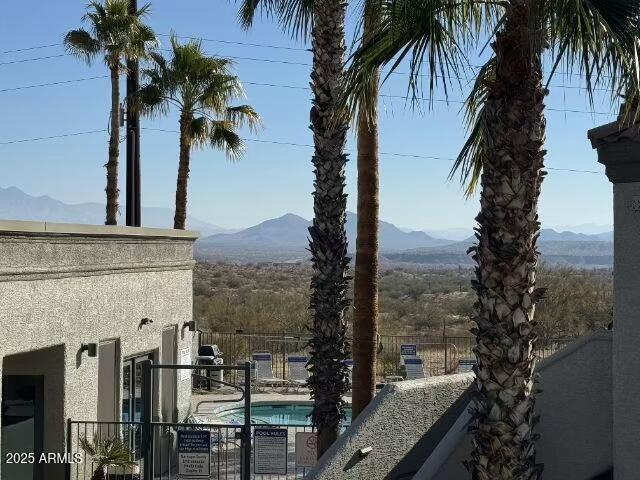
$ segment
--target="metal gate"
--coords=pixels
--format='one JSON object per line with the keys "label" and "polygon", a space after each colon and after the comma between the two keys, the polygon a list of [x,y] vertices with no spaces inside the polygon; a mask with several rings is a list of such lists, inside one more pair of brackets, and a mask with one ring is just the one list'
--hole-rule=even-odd
{"label": "metal gate", "polygon": [[[115,442],[131,453],[130,466],[108,468],[107,478],[122,480],[177,480],[188,475],[184,470],[185,464],[208,469],[199,477],[209,479],[230,479],[251,480],[251,365],[248,361],[243,365],[193,365],[153,364],[150,359],[141,362],[142,383],[141,394],[142,401],[140,421],[115,422],[79,421],[67,420],[67,454],[79,456],[72,462],[67,464],[67,480],[89,480],[98,466],[96,455],[91,456],[85,447],[79,448],[85,441],[94,445],[98,442]],[[175,423],[153,421],[154,370],[170,370],[193,370],[192,378],[230,386],[241,392],[242,396],[238,400],[244,403],[244,424]],[[218,370],[244,372],[244,384],[233,385],[214,378],[210,373]],[[196,473],[188,478],[199,478]],[[185,450],[187,444],[192,450]]]}
{"label": "metal gate", "polygon": [[[232,477],[239,471],[240,480],[251,480],[251,365],[248,361],[243,365],[200,365],[154,364],[150,361],[145,361],[142,366],[143,396],[143,415],[141,429],[141,440],[143,464],[143,479],[165,478],[172,480],[179,478],[179,474],[186,475],[179,470],[184,462],[198,464],[198,454],[207,459],[209,470],[212,466],[221,468],[220,453],[225,452],[224,467],[227,471],[230,467],[234,469]],[[152,421],[151,414],[153,410],[153,370],[197,370],[192,373],[192,378],[202,378],[209,382],[230,386],[242,392],[242,399],[244,403],[244,425],[199,424],[156,422]],[[214,371],[242,371],[244,375],[244,383],[242,387],[213,378],[210,373]],[[237,447],[237,461],[234,461],[236,449],[232,447],[232,458],[229,462],[229,444]],[[191,453],[180,451],[186,445],[190,445]],[[218,455],[211,462],[211,452],[214,448]],[[214,473],[210,471],[205,478],[211,478]],[[169,457],[163,460],[162,455],[165,451]],[[207,371],[206,377],[201,375],[201,371]],[[205,455],[203,448],[209,449]],[[183,456],[187,456],[187,460],[182,460]],[[189,461],[189,455],[194,459]],[[217,477],[221,478],[219,470]]]}

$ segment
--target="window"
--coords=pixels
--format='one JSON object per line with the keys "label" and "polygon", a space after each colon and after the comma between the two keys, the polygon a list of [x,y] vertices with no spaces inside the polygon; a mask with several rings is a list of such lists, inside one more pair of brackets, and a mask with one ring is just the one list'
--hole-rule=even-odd
{"label": "window", "polygon": [[[122,422],[140,422],[142,419],[142,393],[143,388],[142,379],[142,366],[141,362],[145,360],[153,360],[153,352],[125,359],[123,363],[122,375],[123,381],[122,412]],[[127,430],[124,436],[134,454],[136,459],[140,458],[140,429],[138,425],[130,426],[131,436]]]}

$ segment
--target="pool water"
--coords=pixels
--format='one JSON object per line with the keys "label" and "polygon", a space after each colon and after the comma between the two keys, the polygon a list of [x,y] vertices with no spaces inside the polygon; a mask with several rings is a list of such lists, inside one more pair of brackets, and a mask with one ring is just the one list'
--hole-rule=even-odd
{"label": "pool water", "polygon": [[[312,405],[302,404],[260,404],[256,405],[252,405],[252,424],[305,426],[311,424],[309,416],[312,409]],[[216,415],[220,418],[231,423],[244,424],[244,408],[240,407],[224,411]],[[351,407],[346,407],[346,419],[345,424],[350,424],[351,420]]]}

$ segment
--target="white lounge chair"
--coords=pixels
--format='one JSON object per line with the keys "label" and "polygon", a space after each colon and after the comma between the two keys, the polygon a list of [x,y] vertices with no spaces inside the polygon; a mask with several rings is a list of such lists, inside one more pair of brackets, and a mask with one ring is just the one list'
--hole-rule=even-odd
{"label": "white lounge chair", "polygon": [[275,377],[272,366],[272,357],[271,353],[254,352],[252,355],[252,361],[255,365],[256,379],[256,384],[281,384],[285,382],[284,379]]}
{"label": "white lounge chair", "polygon": [[287,360],[288,368],[288,378],[291,383],[298,385],[305,385],[309,376],[309,373],[306,367],[306,365],[309,359],[304,356],[288,356]]}
{"label": "white lounge chair", "polygon": [[473,367],[477,364],[477,360],[474,358],[463,358],[459,360],[458,365],[458,372],[460,373],[473,372]]}
{"label": "white lounge chair", "polygon": [[345,362],[346,367],[347,365],[348,371],[348,376],[350,388],[351,389],[353,382],[353,365],[354,367],[353,359],[346,359]]}
{"label": "white lounge chair", "polygon": [[424,369],[424,363],[421,357],[415,356],[402,356],[401,362],[404,367],[406,374],[406,380],[411,380],[422,379],[427,378]]}

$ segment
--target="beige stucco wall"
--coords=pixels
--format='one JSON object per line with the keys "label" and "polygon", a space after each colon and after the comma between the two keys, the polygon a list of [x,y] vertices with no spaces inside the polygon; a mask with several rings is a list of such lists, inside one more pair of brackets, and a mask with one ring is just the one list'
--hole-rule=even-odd
{"label": "beige stucco wall", "polygon": [[[143,352],[160,351],[163,327],[170,325],[178,325],[178,360],[180,349],[191,347],[193,334],[182,328],[183,323],[192,319],[192,287],[193,243],[197,235],[187,232],[119,227],[99,227],[47,224],[28,222],[0,222],[0,362],[8,355],[36,350],[58,345],[63,349],[64,391],[63,405],[64,419],[96,420],[99,358],[90,358],[79,350],[82,343],[98,343],[102,340],[117,338],[120,342],[121,359]],[[177,405],[179,420],[187,416],[190,406],[190,381],[177,381]],[[151,318],[153,323],[139,328],[140,319]],[[11,362],[7,362],[4,373],[10,373]],[[159,414],[160,408],[156,401],[154,411]],[[64,446],[64,434],[59,442]]]}
{"label": "beige stucco wall", "polygon": [[[539,364],[540,382],[538,386],[542,392],[537,396],[536,411],[540,416],[540,421],[535,430],[541,437],[537,442],[537,461],[544,464],[544,478],[570,480],[587,480],[609,469],[612,464],[612,382],[611,369],[612,347],[612,331],[596,333],[576,341]],[[462,430],[458,435],[458,445],[448,458],[429,458],[426,463],[436,463],[440,465],[436,475],[427,477],[417,474],[415,480],[466,480],[470,476],[462,463],[470,454],[470,437]]]}

